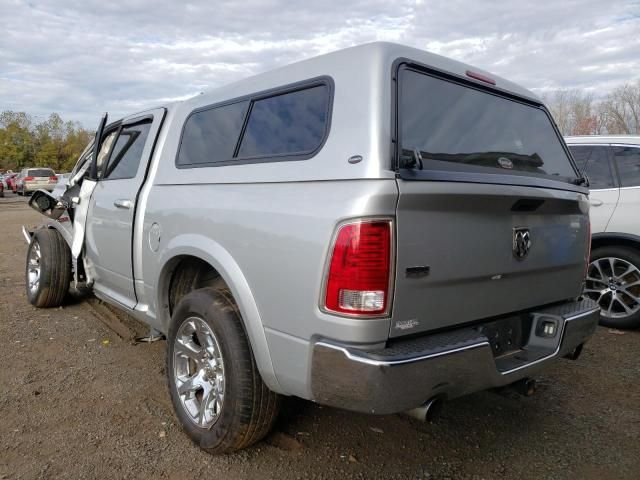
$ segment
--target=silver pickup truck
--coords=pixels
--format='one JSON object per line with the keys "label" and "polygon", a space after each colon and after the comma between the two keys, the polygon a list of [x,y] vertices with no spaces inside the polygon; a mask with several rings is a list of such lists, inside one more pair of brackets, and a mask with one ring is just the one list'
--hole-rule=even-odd
{"label": "silver pickup truck", "polygon": [[203,448],[217,453],[243,448],[261,439],[272,427],[282,395],[297,396],[330,406],[375,414],[409,411],[424,418],[445,399],[522,381],[558,357],[576,358],[598,323],[598,305],[581,296],[590,246],[588,189],[546,109],[532,93],[504,79],[447,58],[395,44],[373,43],[314,58],[222,87],[196,97],[100,124],[93,144],[81,156],[62,197],[38,191],[29,203],[48,218],[35,232],[24,231],[29,243],[26,273],[28,300],[39,308],[61,305],[71,285],[84,287],[167,337],[166,372],[176,414],[188,435]]}

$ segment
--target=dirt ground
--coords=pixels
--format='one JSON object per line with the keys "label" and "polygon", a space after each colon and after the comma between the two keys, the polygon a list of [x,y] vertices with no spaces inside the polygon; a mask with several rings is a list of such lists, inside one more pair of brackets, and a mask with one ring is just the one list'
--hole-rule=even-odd
{"label": "dirt ground", "polygon": [[111,320],[109,310],[95,301],[82,301],[59,309],[37,310],[27,303],[24,285],[24,262],[26,247],[19,226],[39,223],[39,215],[26,206],[24,199],[8,194],[0,203],[0,478],[20,479],[45,478],[225,478],[329,479],[336,478],[509,479],[640,479],[640,332],[617,333],[601,327],[578,361],[561,360],[538,377],[539,393],[527,398],[510,393],[483,392],[449,402],[436,424],[425,424],[401,415],[378,417],[349,413],[293,399],[287,401],[274,434],[266,441],[238,454],[214,457],[200,450],[182,433],[173,414],[165,383],[163,342],[136,346],[127,340],[126,327],[138,332],[141,327],[125,321],[119,335],[105,325]]}

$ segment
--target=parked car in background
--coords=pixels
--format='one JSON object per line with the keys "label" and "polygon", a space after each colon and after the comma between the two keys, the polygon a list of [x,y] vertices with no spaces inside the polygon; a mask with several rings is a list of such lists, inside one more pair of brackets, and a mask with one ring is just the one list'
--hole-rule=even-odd
{"label": "parked car in background", "polygon": [[12,173],[8,174],[4,174],[4,180],[7,191],[8,190],[15,192],[14,187],[15,189],[15,181],[18,175],[18,173]]}
{"label": "parked car in background", "polygon": [[586,294],[598,302],[601,309],[601,324],[619,328],[631,328],[640,327],[640,136],[573,136],[565,139],[578,165],[588,176],[590,184],[592,243],[591,259],[586,282]]}
{"label": "parked car in background", "polygon": [[36,232],[24,232],[29,244],[25,269],[27,299],[37,307],[58,307],[67,295],[71,278],[83,283],[100,298],[133,315],[167,336],[166,371],[171,399],[181,425],[198,446],[214,453],[241,449],[263,438],[276,420],[281,394],[360,412],[386,414],[408,411],[425,421],[443,400],[507,384],[532,385],[529,376],[564,356],[575,360],[598,324],[598,304],[581,295],[590,244],[587,189],[546,108],[534,94],[514,83],[441,56],[395,44],[374,43],[317,57],[223,87],[183,102],[168,104],[98,126],[96,150],[84,154],[62,199],[38,191],[28,203],[49,218]]}
{"label": "parked car in background", "polygon": [[71,173],[63,173],[58,175],[57,173],[58,181],[52,193],[55,196],[60,196],[64,194],[67,188],[70,179]]}
{"label": "parked car in background", "polygon": [[0,197],[4,197],[5,185],[3,177],[0,182]]}
{"label": "parked car in background", "polygon": [[22,181],[22,176],[23,178],[22,171],[14,178],[12,189],[13,193],[18,193],[18,189],[20,185],[21,187]]}
{"label": "parked car in background", "polygon": [[38,168],[26,168],[21,171],[17,178],[15,192],[20,195],[27,195],[39,189],[43,189],[49,191],[53,191],[58,181],[58,179],[55,173],[52,169],[48,168],[36,167]]}

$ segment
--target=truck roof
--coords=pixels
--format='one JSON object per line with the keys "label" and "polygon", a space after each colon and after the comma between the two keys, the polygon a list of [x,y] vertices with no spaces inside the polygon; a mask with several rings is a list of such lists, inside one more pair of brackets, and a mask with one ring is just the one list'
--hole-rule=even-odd
{"label": "truck roof", "polygon": [[389,42],[373,42],[347,48],[293,63],[236,81],[222,86],[213,88],[187,99],[154,106],[143,111],[127,115],[122,118],[131,118],[153,108],[166,108],[170,110],[182,108],[192,109],[220,102],[323,75],[333,76],[350,69],[363,82],[376,77],[383,71],[391,72],[391,67],[396,60],[404,58],[418,62],[439,71],[468,78],[467,71],[472,71],[489,77],[495,81],[495,87],[505,92],[537,102],[542,101],[533,92],[511,81],[480,68],[443,56],[423,50]]}
{"label": "truck roof", "polygon": [[298,79],[310,78],[319,74],[332,76],[333,73],[357,66],[361,79],[370,78],[378,74],[381,69],[391,72],[390,67],[398,58],[407,58],[421,63],[440,71],[465,77],[468,70],[488,76],[496,81],[496,87],[507,92],[536,101],[541,101],[534,93],[512,82],[485,70],[443,56],[407,46],[388,42],[374,42],[340,50],[290,64],[219,87],[210,90],[181,102],[174,102],[184,105],[191,105],[195,108],[200,105],[210,104],[291,83]]}

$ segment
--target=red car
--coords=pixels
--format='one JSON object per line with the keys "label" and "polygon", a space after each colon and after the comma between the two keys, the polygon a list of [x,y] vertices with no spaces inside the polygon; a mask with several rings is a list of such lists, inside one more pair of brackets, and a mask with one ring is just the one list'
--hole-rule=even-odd
{"label": "red car", "polygon": [[16,192],[15,181],[18,174],[19,173],[13,173],[5,175],[5,182],[7,185],[7,190],[11,190],[15,193]]}

